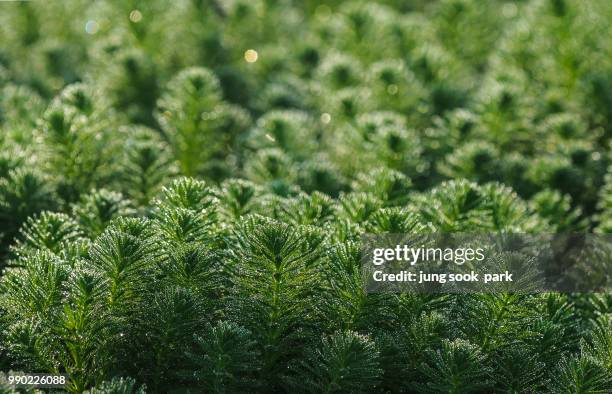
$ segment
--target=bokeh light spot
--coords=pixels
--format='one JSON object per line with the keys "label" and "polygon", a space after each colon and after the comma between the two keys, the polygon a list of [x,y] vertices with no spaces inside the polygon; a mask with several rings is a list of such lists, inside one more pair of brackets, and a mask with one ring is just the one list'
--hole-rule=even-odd
{"label": "bokeh light spot", "polygon": [[89,20],[85,25],[85,29],[86,33],[91,34],[96,34],[99,29],[99,26],[97,22],[93,20]]}
{"label": "bokeh light spot", "polygon": [[251,49],[249,49],[245,51],[244,56],[245,60],[249,63],[253,63],[257,61],[258,59],[258,54],[255,50]]}
{"label": "bokeh light spot", "polygon": [[136,23],[140,22],[142,19],[142,14],[139,10],[135,9],[136,10],[132,10],[129,15],[129,18],[131,22]]}

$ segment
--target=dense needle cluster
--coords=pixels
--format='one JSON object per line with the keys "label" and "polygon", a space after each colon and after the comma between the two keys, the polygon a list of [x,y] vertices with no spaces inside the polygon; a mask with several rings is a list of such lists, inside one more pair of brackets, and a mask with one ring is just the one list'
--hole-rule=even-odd
{"label": "dense needle cluster", "polygon": [[[0,4],[0,371],[64,373],[70,378],[66,389],[71,393],[262,392],[367,393],[374,392],[449,393],[534,392],[612,393],[612,294],[367,294],[363,287],[359,236],[363,233],[470,232],[612,232],[612,42],[609,38],[612,3],[606,0],[468,0],[349,2],[208,0],[93,2],[75,0]],[[0,374],[0,393],[13,391]]]}

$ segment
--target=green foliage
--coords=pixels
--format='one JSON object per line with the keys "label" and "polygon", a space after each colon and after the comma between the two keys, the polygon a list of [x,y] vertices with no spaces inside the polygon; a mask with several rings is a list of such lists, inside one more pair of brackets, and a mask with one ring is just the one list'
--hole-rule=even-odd
{"label": "green foliage", "polygon": [[27,218],[44,210],[51,210],[57,207],[58,204],[56,196],[45,177],[34,171],[24,168],[19,168],[8,172],[5,177],[0,177],[0,255],[5,256],[8,246],[16,236],[21,225],[25,222]]}
{"label": "green foliage", "polygon": [[445,182],[423,195],[415,196],[415,204],[424,222],[432,223],[436,228],[444,232],[478,231],[490,230],[494,231],[523,229],[523,231],[537,229],[542,227],[538,217],[528,215],[529,209],[511,189],[495,183],[490,183],[482,186],[462,180]]}
{"label": "green foliage", "polygon": [[128,137],[125,149],[125,158],[121,166],[119,183],[121,192],[128,196],[139,206],[146,206],[159,191],[162,185],[176,173],[175,163],[169,147],[155,131],[140,127],[125,130],[124,134]]}
{"label": "green foliage", "polygon": [[425,385],[421,386],[420,391],[429,392],[468,393],[486,391],[490,386],[490,378],[491,370],[484,365],[485,361],[485,357],[477,346],[463,340],[447,341],[442,342],[440,349],[434,351],[430,351],[426,356],[426,361],[421,367],[421,373],[431,381]]}
{"label": "green foliage", "polygon": [[120,216],[129,216],[131,213],[129,206],[130,202],[124,199],[122,194],[102,189],[84,197],[81,202],[73,207],[73,215],[77,218],[82,228],[86,229],[89,238],[95,238],[102,233],[111,221]]}
{"label": "green foliage", "polygon": [[180,165],[182,173],[188,176],[200,175],[218,179],[226,169],[211,166],[218,160],[228,160],[225,151],[232,147],[233,141],[240,132],[248,126],[250,121],[247,114],[242,110],[229,105],[222,101],[220,84],[217,77],[208,70],[201,68],[192,68],[180,72],[168,85],[167,90],[158,103],[158,121],[164,131],[165,137],[169,142]]}
{"label": "green foliage", "polygon": [[[0,289],[0,369],[67,374],[71,393],[216,392],[534,392],[609,393],[612,389],[612,300],[609,294],[371,294],[364,290],[360,234],[366,233],[611,233],[612,181],[612,42],[609,37],[612,3],[606,0],[475,0],[322,2],[178,0],[169,7],[167,1],[90,2],[68,1],[0,3]],[[587,270],[609,279],[603,260],[609,248],[602,246],[575,267],[578,276]],[[14,391],[0,375],[0,393]]]}
{"label": "green foliage", "polygon": [[118,141],[117,136],[112,131],[115,126],[115,120],[111,110],[106,105],[103,99],[97,97],[92,87],[81,84],[75,84],[66,87],[51,103],[41,120],[39,133],[47,148],[44,157],[41,157],[43,167],[57,178],[58,192],[64,201],[71,202],[78,200],[79,196],[92,188],[109,182],[115,171],[112,161],[114,154],[113,150]]}
{"label": "green foliage", "polygon": [[[326,291],[328,295],[324,300],[324,307],[328,317],[339,323],[341,329],[367,332],[375,327],[382,327],[387,324],[392,325],[395,318],[394,309],[398,304],[393,296],[381,294],[369,294],[363,287],[363,274],[360,266],[362,255],[359,246],[353,242],[347,242],[331,249],[328,253],[329,267],[326,268],[328,282]],[[335,329],[334,324],[329,329]]]}
{"label": "green foliage", "polygon": [[35,252],[39,250],[45,250],[60,255],[66,252],[69,254],[74,251],[73,245],[78,247],[79,242],[84,241],[85,235],[82,229],[76,221],[69,216],[61,213],[43,212],[40,216],[28,219],[22,231],[22,240],[18,242],[13,251],[18,256],[26,255],[30,252]]}
{"label": "green foliage", "polygon": [[600,223],[598,227],[598,231],[605,233],[610,233],[612,230],[612,173],[609,173],[606,177],[606,182],[600,193],[599,207],[601,211],[599,218]]}
{"label": "green foliage", "polygon": [[252,332],[262,350],[262,368],[261,375],[267,387],[275,387],[280,383],[274,378],[282,373],[282,364],[296,355],[296,345],[303,341],[304,333],[299,331],[314,329],[318,312],[316,306],[319,268],[316,261],[321,257],[320,246],[324,239],[322,232],[316,228],[303,226],[296,227],[257,216],[247,218],[234,235],[235,241],[228,250],[229,256],[233,262],[232,277],[234,284],[233,303],[231,312],[240,323]]}
{"label": "green foliage", "polygon": [[186,355],[193,369],[184,371],[185,377],[192,381],[200,388],[212,393],[221,393],[253,390],[257,384],[254,376],[258,371],[259,360],[260,354],[256,348],[256,342],[252,339],[249,331],[232,323],[222,321],[215,326],[208,326],[202,336],[195,337],[196,347],[187,351]]}
{"label": "green foliage", "polygon": [[114,378],[109,381],[105,381],[101,383],[96,387],[89,391],[90,394],[145,394],[145,387],[138,387],[134,379],[130,378]]}
{"label": "green foliage", "polygon": [[224,182],[220,187],[221,214],[226,221],[230,223],[250,213],[256,212],[260,207],[263,191],[258,185],[244,180],[236,179],[231,179]]}
{"label": "green foliage", "polygon": [[557,392],[580,393],[604,393],[609,392],[612,388],[610,380],[610,371],[598,364],[588,357],[583,356],[569,361],[563,359],[560,363],[558,379],[555,382]]}
{"label": "green foliage", "polygon": [[378,352],[372,341],[368,338],[351,331],[335,333],[329,337],[324,337],[319,345],[308,352],[303,362],[295,366],[296,376],[289,379],[289,385],[292,389],[306,392],[323,393],[362,393],[370,392],[376,387],[381,371],[378,358]]}

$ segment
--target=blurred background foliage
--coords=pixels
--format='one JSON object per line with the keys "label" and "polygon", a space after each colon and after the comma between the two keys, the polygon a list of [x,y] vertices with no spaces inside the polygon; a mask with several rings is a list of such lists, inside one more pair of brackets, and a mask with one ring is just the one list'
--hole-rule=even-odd
{"label": "blurred background foliage", "polygon": [[[218,182],[234,176],[247,177],[282,195],[319,190],[333,197],[350,189],[359,175],[383,167],[408,175],[413,189],[423,191],[446,179],[463,178],[479,182],[498,181],[513,188],[522,198],[531,199],[544,190],[557,195],[590,229],[597,228],[607,195],[601,192],[610,163],[612,88],[612,45],[608,36],[612,6],[606,1],[577,2],[566,0],[517,1],[347,2],[233,1],[197,0],[189,1],[129,1],[118,3],[95,1],[2,3],[0,63],[1,178],[10,183],[9,171],[23,163],[41,183],[49,182],[63,203],[72,203],[91,188],[111,185],[132,196],[135,182],[140,182],[140,204],[146,204],[152,184],[180,174]],[[248,49],[255,51],[256,62],[244,61]],[[150,171],[138,181],[137,171]]]}

